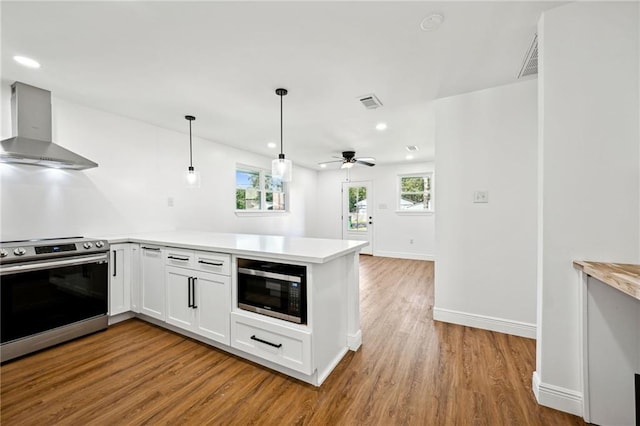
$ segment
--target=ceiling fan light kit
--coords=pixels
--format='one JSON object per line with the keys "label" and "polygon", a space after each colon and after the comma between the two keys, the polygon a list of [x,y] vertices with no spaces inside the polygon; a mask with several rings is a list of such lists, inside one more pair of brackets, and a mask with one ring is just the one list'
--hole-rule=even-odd
{"label": "ceiling fan light kit", "polygon": [[283,88],[278,88],[275,92],[280,98],[280,147],[281,149],[277,159],[272,160],[272,177],[281,179],[284,182],[290,182],[292,179],[292,164],[291,160],[285,158],[285,155],[283,151],[283,96],[287,95],[288,91]]}

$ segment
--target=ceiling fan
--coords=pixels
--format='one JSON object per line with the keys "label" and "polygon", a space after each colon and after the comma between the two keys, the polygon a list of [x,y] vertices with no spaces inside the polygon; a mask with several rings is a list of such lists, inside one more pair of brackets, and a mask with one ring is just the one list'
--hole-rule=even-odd
{"label": "ceiling fan", "polygon": [[351,168],[356,164],[360,164],[371,167],[375,165],[375,158],[369,157],[365,157],[355,158],[355,151],[343,151],[341,157],[334,156],[334,158],[338,158],[338,160],[335,160],[319,163],[320,166],[324,167],[328,164],[342,162],[341,168]]}

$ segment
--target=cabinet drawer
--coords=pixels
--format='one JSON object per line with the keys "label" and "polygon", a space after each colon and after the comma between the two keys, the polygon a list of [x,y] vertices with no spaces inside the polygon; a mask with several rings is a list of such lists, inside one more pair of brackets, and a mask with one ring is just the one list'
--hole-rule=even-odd
{"label": "cabinet drawer", "polygon": [[297,371],[310,375],[312,371],[311,358],[311,333],[265,322],[235,313],[231,313],[231,334],[232,346],[243,351]]}
{"label": "cabinet drawer", "polygon": [[199,251],[195,251],[194,264],[197,269],[201,271],[215,273],[230,276],[231,265],[230,267],[231,260],[231,256],[227,254]]}
{"label": "cabinet drawer", "polygon": [[168,247],[170,248],[165,249],[165,264],[169,266],[187,267],[191,268],[195,267],[195,255],[193,250],[189,250],[174,248]]}

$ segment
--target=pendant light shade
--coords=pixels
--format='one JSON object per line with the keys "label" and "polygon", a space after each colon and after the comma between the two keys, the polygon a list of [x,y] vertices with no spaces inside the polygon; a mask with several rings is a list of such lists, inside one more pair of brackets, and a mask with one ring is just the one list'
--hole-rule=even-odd
{"label": "pendant light shade", "polygon": [[287,95],[288,91],[282,88],[276,89],[276,93],[280,98],[280,102],[281,106],[280,111],[280,117],[281,149],[277,159],[272,160],[272,177],[281,179],[284,182],[290,182],[292,179],[292,164],[291,160],[286,159],[283,150],[283,96]]}
{"label": "pendant light shade", "polygon": [[186,187],[191,188],[200,188],[200,176],[198,172],[196,172],[193,166],[192,155],[192,129],[191,122],[195,120],[195,117],[190,115],[186,115],[185,119],[189,121],[189,146],[190,160],[190,164],[187,170],[184,174],[184,182]]}

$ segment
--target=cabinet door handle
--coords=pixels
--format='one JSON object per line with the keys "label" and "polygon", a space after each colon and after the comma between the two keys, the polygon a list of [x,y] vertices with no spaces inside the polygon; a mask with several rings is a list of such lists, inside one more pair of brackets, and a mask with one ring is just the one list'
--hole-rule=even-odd
{"label": "cabinet door handle", "polygon": [[197,279],[197,277],[192,277],[192,282],[191,280],[192,286],[192,308],[197,309],[198,307],[196,304],[196,290],[195,286]]}
{"label": "cabinet door handle", "polygon": [[189,308],[193,307],[193,305],[191,301],[192,299],[192,282],[193,278],[192,277],[188,277],[188,306]]}
{"label": "cabinet door handle", "polygon": [[266,341],[256,337],[257,336],[253,335],[249,338],[252,340],[268,345],[273,347],[278,348],[282,347],[282,344],[277,344]]}
{"label": "cabinet door handle", "polygon": [[113,277],[117,276],[117,261],[116,250],[114,250],[112,251],[113,255]]}
{"label": "cabinet door handle", "polygon": [[211,262],[202,260],[198,260],[198,263],[203,264],[215,266],[223,266],[223,263],[221,262]]}
{"label": "cabinet door handle", "polygon": [[148,247],[144,247],[143,245],[142,249],[147,250],[156,251],[160,251],[160,248]]}
{"label": "cabinet door handle", "polygon": [[182,261],[187,261],[190,259],[187,257],[179,257],[171,255],[170,256],[169,254],[168,259],[172,259]]}

